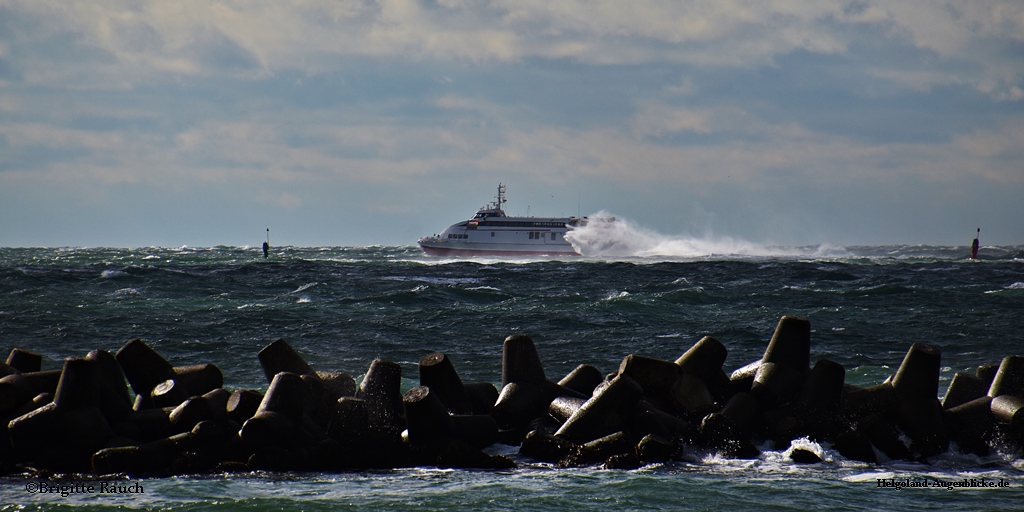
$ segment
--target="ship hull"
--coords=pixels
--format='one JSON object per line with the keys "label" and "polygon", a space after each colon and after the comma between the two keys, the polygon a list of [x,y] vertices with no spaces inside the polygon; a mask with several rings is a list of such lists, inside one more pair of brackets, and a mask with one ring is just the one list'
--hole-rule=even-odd
{"label": "ship hull", "polygon": [[485,256],[513,257],[518,256],[566,256],[575,257],[580,255],[570,245],[567,249],[547,247],[508,247],[504,248],[492,247],[475,247],[459,246],[424,243],[418,244],[426,254],[430,256],[464,257]]}
{"label": "ship hull", "polygon": [[501,207],[504,202],[504,185],[499,184],[496,201],[480,209],[471,219],[451,225],[439,234],[423,237],[417,242],[423,251],[429,256],[496,256],[505,257],[528,256],[548,257],[579,256],[578,250],[565,238],[566,233],[576,227],[586,225],[586,218],[566,217],[526,217],[508,216]]}

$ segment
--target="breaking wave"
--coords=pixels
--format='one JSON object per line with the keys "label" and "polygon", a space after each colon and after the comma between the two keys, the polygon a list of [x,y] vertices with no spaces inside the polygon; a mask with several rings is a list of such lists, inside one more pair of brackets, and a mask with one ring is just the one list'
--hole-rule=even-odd
{"label": "breaking wave", "polygon": [[840,257],[848,255],[844,248],[827,246],[787,247],[765,245],[731,237],[710,235],[702,238],[683,235],[665,235],[602,211],[589,217],[587,225],[568,232],[565,236],[581,255],[588,257],[665,257],[698,258],[718,256],[769,257]]}

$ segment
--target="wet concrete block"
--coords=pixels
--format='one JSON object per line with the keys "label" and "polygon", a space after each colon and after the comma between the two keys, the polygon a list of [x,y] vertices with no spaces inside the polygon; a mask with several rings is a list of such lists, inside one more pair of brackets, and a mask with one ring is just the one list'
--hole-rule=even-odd
{"label": "wet concrete block", "polygon": [[870,441],[864,433],[857,431],[848,431],[836,438],[833,444],[833,448],[843,456],[848,459],[874,464],[878,464],[878,459]]}
{"label": "wet concrete block", "polygon": [[454,429],[454,423],[445,405],[437,395],[427,386],[417,386],[406,392],[403,398],[407,418],[408,438],[412,444],[417,445],[440,442],[452,437]]}
{"label": "wet concrete block", "polygon": [[624,453],[611,456],[607,458],[604,464],[604,469],[633,470],[638,469],[642,466],[642,462],[635,453]]}
{"label": "wet concrete block", "polygon": [[116,420],[130,413],[133,409],[133,404],[128,392],[128,386],[121,368],[114,355],[104,350],[93,350],[87,354],[86,359],[95,362],[95,378],[94,382],[95,388],[94,393],[100,408],[109,419]]}
{"label": "wet concrete block", "polygon": [[556,435],[580,444],[605,436],[625,428],[628,424],[637,405],[640,401],[643,391],[639,384],[627,375],[619,375],[610,384],[599,391],[568,419],[556,433]]}
{"label": "wet concrete block", "polygon": [[941,364],[941,353],[938,347],[921,343],[914,343],[909,349],[896,373],[892,379],[892,385],[896,393],[898,400],[909,399],[913,400],[938,398],[938,382]]}
{"label": "wet concrete block", "polygon": [[275,375],[281,372],[293,373],[299,375],[306,375],[317,376],[317,374],[302,357],[283,339],[278,339],[260,350],[257,355],[268,383],[272,381]]}
{"label": "wet concrete block", "polygon": [[586,364],[581,364],[564,377],[557,383],[561,386],[575,391],[587,396],[592,396],[595,389],[605,378],[596,367]]}
{"label": "wet concrete block", "polygon": [[508,430],[521,428],[533,419],[545,414],[548,406],[554,397],[538,384],[523,382],[511,382],[503,387],[495,405],[492,414],[500,428]]}
{"label": "wet concrete block", "polygon": [[895,391],[890,383],[883,383],[868,387],[849,391],[844,394],[844,415],[851,422],[856,423],[866,417],[874,415],[890,416],[894,411],[896,403],[896,396]]}
{"label": "wet concrete block", "polygon": [[347,372],[336,371],[326,372],[318,371],[317,374],[322,382],[324,387],[330,398],[334,401],[342,397],[354,397],[357,391],[356,380]]}
{"label": "wet concrete block", "polygon": [[823,358],[815,364],[802,388],[800,398],[800,407],[808,411],[836,411],[841,408],[843,400],[845,380],[845,368],[838,363]]}
{"label": "wet concrete block", "polygon": [[422,357],[418,364],[420,382],[421,386],[428,386],[452,414],[469,414],[473,413],[473,407],[462,382],[449,358],[442,352],[433,352]]}
{"label": "wet concrete block", "polygon": [[728,352],[725,346],[715,338],[706,335],[678,358],[675,362],[684,373],[688,373],[706,379],[722,367],[726,359]]}
{"label": "wet concrete block", "polygon": [[230,420],[227,410],[227,405],[231,397],[232,393],[222,388],[217,388],[202,395],[202,398],[206,400],[209,405],[211,412],[211,419],[220,422],[225,422]]}
{"label": "wet concrete block", "polygon": [[47,371],[13,374],[0,378],[0,414],[8,413],[20,407],[42,393],[54,394],[56,390],[63,370],[47,370]]}
{"label": "wet concrete block", "polygon": [[491,416],[485,415],[452,415],[452,421],[453,425],[452,438],[458,440],[476,448],[480,449],[488,447],[498,442],[499,438],[499,430],[496,422]]}
{"label": "wet concrete block", "polygon": [[989,364],[981,365],[977,367],[975,375],[981,379],[985,384],[987,389],[992,384],[1001,364]]}
{"label": "wet concrete block", "polygon": [[95,395],[95,374],[96,362],[82,358],[67,358],[64,363],[60,379],[54,395],[54,402],[58,408],[69,409],[95,406],[97,402]]}
{"label": "wet concrete block", "polygon": [[809,319],[788,315],[781,318],[762,358],[764,363],[774,363],[780,366],[792,368],[800,372],[806,372],[810,365],[810,324]]}
{"label": "wet concrete block", "polygon": [[565,396],[567,397],[557,397],[550,402],[547,409],[550,416],[557,422],[561,424],[568,420],[574,413],[580,409],[587,400],[584,398]]}
{"label": "wet concrete block", "polygon": [[140,410],[143,408],[150,408],[177,407],[189,397],[189,393],[184,386],[174,379],[168,379],[155,385],[148,393],[148,402],[142,401],[137,397],[135,405],[135,410]]}
{"label": "wet concrete block", "polygon": [[198,396],[223,386],[223,375],[220,369],[215,365],[207,363],[208,364],[201,364],[182,366],[173,368],[175,375],[174,379],[183,386],[186,393],[189,397],[194,396]]}
{"label": "wet concrete block", "polygon": [[21,373],[28,373],[41,371],[42,363],[42,355],[20,348],[13,348],[6,359],[6,365]]}
{"label": "wet concrete block", "polygon": [[661,463],[668,462],[673,456],[676,450],[674,445],[667,439],[663,437],[655,435],[647,435],[636,445],[636,454],[640,461],[644,463]]}
{"label": "wet concrete block", "polygon": [[619,431],[588,442],[582,445],[579,451],[571,455],[567,460],[563,461],[563,465],[581,465],[599,463],[613,456],[623,454],[635,454],[636,443],[628,432]]}
{"label": "wet concrete block", "polygon": [[630,354],[623,359],[618,370],[618,375],[628,375],[643,388],[644,395],[658,397],[667,396],[672,386],[676,381],[681,372],[680,366],[671,361],[666,361],[649,357]]}
{"label": "wet concrete block", "polygon": [[981,378],[967,373],[957,372],[952,379],[942,400],[942,406],[944,410],[951,409],[981,397],[987,394],[989,387]]}
{"label": "wet concrete block", "polygon": [[228,418],[240,424],[254,415],[257,411],[263,400],[263,396],[259,391],[246,389],[232,391],[226,406]]}
{"label": "wet concrete block", "polygon": [[204,397],[194,397],[186,400],[173,409],[169,416],[172,430],[175,434],[191,431],[198,423],[213,419],[213,411],[209,402]]}
{"label": "wet concrete block", "polygon": [[503,343],[502,370],[502,388],[511,382],[522,383],[532,383],[539,384],[547,380],[546,376],[533,340],[528,335],[516,334],[506,338]]}
{"label": "wet concrete block", "polygon": [[950,408],[943,411],[943,422],[946,427],[951,440],[956,443],[960,450],[982,456],[988,455],[990,451],[989,443],[995,433],[994,424],[996,420],[991,407],[992,397],[983,395],[977,398]]}
{"label": "wet concrete block", "polygon": [[752,383],[750,393],[761,400],[765,409],[781,406],[795,400],[803,384],[806,373],[791,367],[779,365],[770,361],[759,366]]}
{"label": "wet concrete block", "polygon": [[401,367],[395,363],[375,358],[364,377],[356,396],[365,400],[367,407],[369,424],[372,429],[387,437],[397,437],[405,428],[405,424],[401,386]]}
{"label": "wet concrete block", "polygon": [[1019,443],[1024,442],[1024,399],[1016,396],[1003,394],[993,398],[990,404],[991,411],[995,419],[1007,427],[1007,431],[1015,442]]}
{"label": "wet concrete block", "polygon": [[699,419],[715,411],[716,407],[714,400],[704,380],[692,374],[682,373],[671,387],[668,394],[668,400],[672,407],[683,416],[690,419]]}
{"label": "wet concrete block", "polygon": [[526,435],[520,446],[519,453],[524,456],[543,462],[556,463],[564,459],[573,453],[579,450],[580,446],[577,444],[556,436],[551,433],[541,430],[533,430]]}
{"label": "wet concrete block", "polygon": [[258,409],[257,414],[261,412],[274,412],[297,424],[301,423],[306,410],[307,385],[297,373],[281,372],[274,376]]}
{"label": "wet concrete block", "polygon": [[136,395],[148,395],[155,385],[175,377],[173,366],[159,354],[139,338],[134,338],[129,341],[116,352],[115,356],[125,376]]}
{"label": "wet concrete block", "polygon": [[1011,395],[1019,397],[1024,397],[1024,356],[1007,356],[1002,361],[994,377],[987,395],[993,397],[997,397],[1001,395]]}

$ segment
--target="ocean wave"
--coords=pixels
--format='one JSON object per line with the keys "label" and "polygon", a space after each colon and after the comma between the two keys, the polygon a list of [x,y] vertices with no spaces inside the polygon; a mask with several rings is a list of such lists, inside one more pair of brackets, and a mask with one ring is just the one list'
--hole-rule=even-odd
{"label": "ocean wave", "polygon": [[311,288],[320,284],[322,284],[318,282],[311,282],[313,283],[308,283],[300,286],[296,289],[291,292],[289,292],[293,294],[300,293]]}

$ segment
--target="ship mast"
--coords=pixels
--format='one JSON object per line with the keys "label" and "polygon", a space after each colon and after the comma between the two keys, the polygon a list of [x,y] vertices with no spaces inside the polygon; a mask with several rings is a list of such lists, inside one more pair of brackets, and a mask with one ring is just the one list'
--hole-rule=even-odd
{"label": "ship mast", "polygon": [[505,186],[499,182],[498,190],[498,194],[496,197],[497,200],[495,204],[496,209],[500,211],[502,210],[502,204],[508,201],[504,198],[505,190]]}

